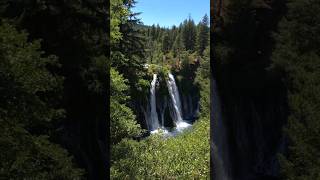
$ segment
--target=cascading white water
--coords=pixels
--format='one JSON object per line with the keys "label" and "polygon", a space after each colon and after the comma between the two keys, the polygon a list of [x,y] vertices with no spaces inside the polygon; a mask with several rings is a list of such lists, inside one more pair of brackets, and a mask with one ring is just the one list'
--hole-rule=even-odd
{"label": "cascading white water", "polygon": [[149,126],[149,130],[151,131],[155,130],[159,128],[158,115],[156,109],[156,90],[157,74],[153,74],[153,79],[151,83],[150,94],[150,109],[151,107],[150,113]]}
{"label": "cascading white water", "polygon": [[231,179],[229,171],[230,171],[228,164],[228,150],[226,134],[224,125],[222,121],[222,115],[219,97],[218,94],[215,80],[213,79],[211,84],[212,86],[212,110],[211,110],[213,117],[213,136],[212,134],[213,138],[212,137],[213,143],[212,150],[213,154],[214,174],[216,180],[229,180]]}
{"label": "cascading white water", "polygon": [[[183,121],[182,117],[181,104],[179,92],[173,75],[169,72],[169,80],[167,81],[167,85],[171,100],[172,103],[168,104],[166,97],[165,97],[163,101],[163,105],[159,105],[161,118],[161,128],[160,126],[158,118],[156,98],[156,92],[157,74],[153,74],[153,79],[151,83],[150,92],[150,99],[148,105],[150,106],[149,111],[145,112],[146,111],[143,111],[145,116],[149,116],[146,118],[148,129],[149,130],[151,134],[162,132],[167,136],[174,136],[179,133],[183,130],[189,127],[191,127],[191,124],[187,123],[188,122]],[[169,132],[164,126],[164,118],[165,110],[168,106],[169,107],[171,116],[176,126],[175,130]]]}
{"label": "cascading white water", "polygon": [[174,121],[177,123],[182,121],[181,100],[180,102],[179,92],[175,82],[175,80],[172,74],[170,72],[169,75],[169,81],[168,79],[167,84],[170,96],[172,101],[175,114]]}
{"label": "cascading white water", "polygon": [[191,126],[191,125],[186,122],[183,121],[182,117],[181,104],[179,92],[173,75],[170,72],[169,75],[169,79],[167,82],[167,84],[170,96],[172,101],[172,104],[174,111],[173,115],[174,114],[175,115],[173,119],[174,119],[176,126],[176,132],[181,132],[182,130],[187,128]]}

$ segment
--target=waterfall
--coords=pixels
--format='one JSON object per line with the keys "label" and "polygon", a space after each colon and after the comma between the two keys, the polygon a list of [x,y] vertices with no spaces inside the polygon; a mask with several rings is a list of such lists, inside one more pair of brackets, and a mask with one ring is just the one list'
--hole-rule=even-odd
{"label": "waterfall", "polygon": [[158,129],[159,127],[158,117],[156,109],[156,90],[157,74],[153,74],[153,79],[151,83],[150,94],[150,106],[151,110],[150,111],[149,126],[149,130],[152,131]]}
{"label": "waterfall", "polygon": [[182,121],[181,105],[180,96],[179,98],[179,93],[174,77],[170,72],[169,74],[169,80],[167,82],[168,89],[170,94],[173,105],[175,117],[173,119],[178,123]]}
{"label": "waterfall", "polygon": [[[156,92],[157,74],[153,74],[153,79],[151,83],[150,92],[150,98],[149,103],[147,103],[147,111],[142,110],[146,118],[146,123],[151,134],[157,133],[161,131],[167,136],[174,136],[179,133],[183,130],[192,126],[188,123],[183,121],[182,117],[181,104],[179,92],[173,75],[169,72],[169,80],[166,81],[168,90],[171,98],[171,103],[168,103],[167,99],[168,98],[164,97],[163,102],[161,101],[158,102],[158,107],[160,115],[161,121],[160,123],[159,121],[157,111]],[[170,132],[164,127],[165,117],[165,110],[168,106],[169,108],[171,117],[175,123],[176,126],[174,131],[170,131]],[[161,126],[160,128],[160,124],[161,122]]]}
{"label": "waterfall", "polygon": [[213,120],[212,129],[213,133],[212,136],[213,146],[211,146],[213,150],[213,157],[214,175],[216,180],[230,180],[230,169],[228,165],[228,158],[229,160],[228,154],[227,139],[224,125],[222,115],[220,102],[218,94],[216,85],[216,81],[213,79],[211,84],[212,86],[212,108],[211,112],[213,113]]}
{"label": "waterfall", "polygon": [[170,96],[172,101],[172,105],[174,110],[174,116],[173,118],[175,122],[176,126],[176,132],[174,133],[178,133],[191,126],[189,123],[183,121],[182,117],[181,104],[179,92],[173,75],[170,72],[169,75],[169,79],[167,82],[167,84]]}

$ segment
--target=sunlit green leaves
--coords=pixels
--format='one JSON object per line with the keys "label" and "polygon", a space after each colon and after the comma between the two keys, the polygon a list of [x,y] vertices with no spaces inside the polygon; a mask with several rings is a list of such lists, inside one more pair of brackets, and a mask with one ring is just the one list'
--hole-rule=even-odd
{"label": "sunlit green leaves", "polygon": [[126,177],[137,178],[142,177],[147,178],[178,179],[176,178],[191,179],[195,178],[204,179],[209,178],[209,155],[210,151],[209,138],[209,119],[202,119],[195,123],[192,129],[174,138],[165,139],[160,135],[153,135],[144,140],[139,142],[132,140],[124,140],[114,147],[113,152],[111,174],[112,179],[123,179]]}
{"label": "sunlit green leaves", "polygon": [[119,41],[122,37],[122,33],[120,32],[120,28],[119,26],[120,24],[125,22],[127,17],[129,14],[128,9],[123,5],[123,1],[121,0],[111,0],[110,3],[110,11],[111,15],[110,26],[110,37],[111,43],[115,43]]}

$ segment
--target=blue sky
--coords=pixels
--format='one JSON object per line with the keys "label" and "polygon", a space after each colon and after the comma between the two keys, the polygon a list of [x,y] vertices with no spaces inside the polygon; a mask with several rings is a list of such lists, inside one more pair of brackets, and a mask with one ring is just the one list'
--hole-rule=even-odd
{"label": "blue sky", "polygon": [[170,27],[173,25],[178,25],[189,17],[189,13],[194,20],[196,24],[200,21],[205,14],[210,15],[210,0],[137,0],[136,8],[132,8],[134,12],[142,12],[142,14],[138,16],[145,25],[159,24],[162,27]]}

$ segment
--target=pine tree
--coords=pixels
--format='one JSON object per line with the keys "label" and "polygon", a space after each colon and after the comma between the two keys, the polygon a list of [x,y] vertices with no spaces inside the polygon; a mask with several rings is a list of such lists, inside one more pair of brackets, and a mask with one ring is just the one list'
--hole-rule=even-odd
{"label": "pine tree", "polygon": [[1,85],[0,92],[1,96],[0,113],[0,175],[1,179],[19,179],[23,178],[36,179],[80,179],[83,173],[80,169],[76,168],[72,162],[72,159],[65,149],[49,140],[54,132],[54,124],[58,123],[64,115],[63,109],[56,104],[62,89],[62,77],[49,72],[48,68],[58,68],[57,57],[52,55],[48,56],[40,49],[40,41],[27,42],[27,34],[18,32],[13,26],[1,21],[0,28],[0,79]]}
{"label": "pine tree", "polygon": [[[111,65],[116,68],[116,70],[123,74],[125,79],[128,79],[129,83],[130,90],[131,96],[135,99],[135,95],[138,95],[137,88],[136,86],[139,80],[140,76],[144,72],[143,66],[146,62],[146,53],[145,49],[146,49],[145,45],[147,40],[143,33],[143,29],[138,26],[142,24],[140,20],[137,16],[141,13],[135,13],[132,9],[135,5],[137,1],[131,0],[127,1],[124,1],[124,6],[127,8],[128,12],[127,20],[120,24],[120,30],[122,37],[120,41],[116,44],[116,48],[111,49]],[[134,102],[129,102],[133,107],[132,103]]]}
{"label": "pine tree", "polygon": [[208,28],[209,22],[208,17],[206,13],[205,15],[199,24],[199,28],[197,38],[197,51],[200,56],[201,54],[202,56],[203,52],[208,45],[209,39],[209,26]]}
{"label": "pine tree", "polygon": [[[139,64],[143,64],[143,61],[145,57],[144,48],[145,38],[143,35],[142,30],[138,28],[138,25],[141,25],[141,21],[137,16],[141,13],[136,13],[131,10],[135,7],[136,1],[134,0],[129,0],[124,2],[124,4],[127,9],[129,12],[128,18],[125,23],[121,24],[120,27],[120,31],[122,34],[122,38],[119,44],[120,46],[120,51],[133,61],[139,61],[135,64],[130,64],[135,66],[139,66]],[[134,57],[136,56],[137,58]]]}
{"label": "pine tree", "polygon": [[150,34],[152,41],[156,40],[156,28],[154,24],[153,24],[151,28],[151,34]]}
{"label": "pine tree", "polygon": [[161,36],[161,29],[159,24],[157,24],[156,29],[156,36],[155,36],[157,41],[160,40]]}
{"label": "pine tree", "polygon": [[165,54],[168,53],[171,48],[170,45],[170,39],[168,33],[166,32],[162,38],[162,50]]}
{"label": "pine tree", "polygon": [[128,11],[123,5],[123,1],[121,0],[114,0],[110,1],[111,5],[110,4],[111,12],[110,10],[111,15],[110,26],[110,43],[113,44],[114,44],[122,38],[122,32],[121,34],[119,25],[127,20],[126,18],[129,14],[128,15]]}
{"label": "pine tree", "polygon": [[182,32],[182,36],[185,48],[186,48],[186,50],[194,51],[195,50],[196,40],[196,27],[194,22],[193,19],[192,20],[190,16],[187,21],[186,19],[183,24]]}
{"label": "pine tree", "polygon": [[174,42],[173,44],[173,48],[174,56],[178,56],[182,53],[181,52],[185,50],[184,45],[182,38],[182,35],[179,33],[176,37]]}

